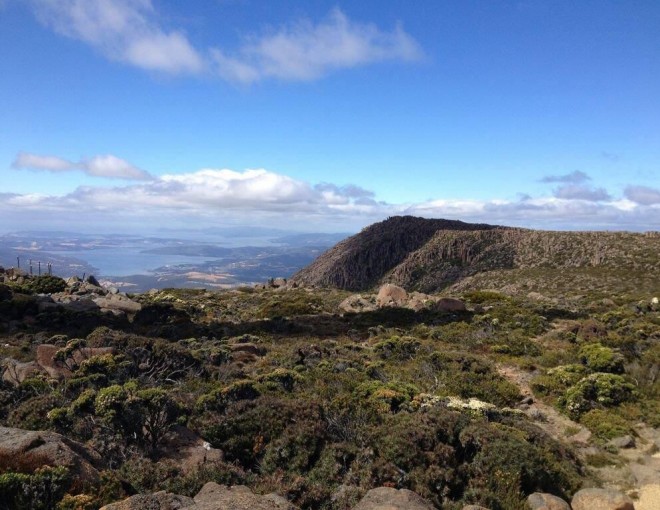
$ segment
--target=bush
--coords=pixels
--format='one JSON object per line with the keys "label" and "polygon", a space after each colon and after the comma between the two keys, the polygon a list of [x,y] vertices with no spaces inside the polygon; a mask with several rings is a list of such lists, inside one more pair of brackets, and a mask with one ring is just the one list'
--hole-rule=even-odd
{"label": "bush", "polygon": [[37,469],[31,474],[8,472],[0,474],[0,508],[4,510],[55,510],[57,503],[61,500],[70,484],[69,471],[63,467],[46,467]]}
{"label": "bush", "polygon": [[560,404],[564,407],[572,418],[579,419],[581,415],[592,409],[600,407],[612,407],[633,399],[636,393],[634,385],[630,383],[623,377],[619,375],[603,373],[596,373],[581,379],[578,383],[567,390],[564,398],[560,400]]}
{"label": "bush", "polygon": [[620,374],[624,372],[624,361],[623,356],[614,350],[599,343],[585,344],[580,348],[579,355],[580,361],[590,369],[595,372],[604,372]]}
{"label": "bush", "polygon": [[248,380],[244,380],[235,382],[227,386],[220,387],[215,389],[209,393],[200,397],[197,402],[196,407],[197,411],[209,411],[222,412],[229,404],[243,400],[252,400],[257,398],[260,394],[254,381]]}
{"label": "bush", "polygon": [[51,275],[43,275],[41,276],[34,277],[27,281],[25,285],[31,292],[39,294],[50,294],[64,291],[67,285],[64,279]]}
{"label": "bush", "polygon": [[586,427],[598,438],[602,440],[608,440],[625,435],[630,434],[632,429],[628,422],[619,415],[610,410],[600,409],[593,409],[581,416],[580,423]]}
{"label": "bush", "polygon": [[412,359],[420,348],[421,344],[419,341],[414,338],[408,337],[401,338],[397,336],[394,336],[389,339],[377,343],[374,347],[374,351],[383,359],[390,359],[405,360]]}

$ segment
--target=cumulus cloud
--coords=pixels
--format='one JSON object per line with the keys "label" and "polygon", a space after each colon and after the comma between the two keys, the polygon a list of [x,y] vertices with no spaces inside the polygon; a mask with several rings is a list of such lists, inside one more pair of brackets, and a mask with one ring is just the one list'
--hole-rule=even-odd
{"label": "cumulus cloud", "polygon": [[389,60],[414,61],[422,57],[422,51],[416,41],[399,26],[388,32],[380,30],[376,25],[352,22],[340,9],[335,9],[325,21],[317,24],[304,20],[270,34],[248,37],[241,49],[231,54],[216,48],[211,52],[219,74],[228,80],[247,83],[270,77],[285,80],[310,80],[318,78],[333,70],[352,67]]}
{"label": "cumulus cloud", "polygon": [[85,224],[153,224],[185,222],[199,226],[215,225],[220,217],[224,221],[283,224],[308,228],[310,224],[335,225],[340,229],[360,227],[391,215],[406,214],[499,224],[546,228],[557,228],[659,230],[660,226],[660,203],[657,189],[629,186],[623,199],[591,200],[551,196],[537,197],[522,195],[516,200],[439,199],[413,204],[396,204],[377,200],[373,192],[354,185],[314,184],[264,169],[249,169],[241,172],[228,169],[207,169],[187,173],[165,175],[148,181],[113,187],[84,186],[62,196],[0,193],[0,217],[6,222],[18,217],[24,225],[32,217],[40,224],[46,219],[57,219],[74,225],[84,217]]}
{"label": "cumulus cloud", "polygon": [[134,180],[147,180],[152,179],[151,175],[122,159],[112,155],[101,155],[88,159],[84,159],[78,162],[73,162],[59,157],[46,155],[38,155],[25,152],[19,152],[12,165],[16,169],[28,169],[55,172],[82,171],[90,176]]}
{"label": "cumulus cloud", "polygon": [[571,200],[582,200],[595,202],[600,201],[606,201],[612,198],[608,192],[603,188],[593,188],[588,186],[568,184],[570,185],[561,186],[555,189],[553,193],[556,198]]}
{"label": "cumulus cloud", "polygon": [[546,176],[541,179],[541,182],[546,183],[557,183],[578,184],[583,183],[591,179],[587,174],[581,171],[575,171],[568,174],[558,175]]}
{"label": "cumulus cloud", "polygon": [[390,31],[383,31],[373,24],[352,22],[340,9],[333,10],[327,19],[317,24],[304,20],[267,33],[254,34],[245,38],[241,47],[234,51],[213,47],[196,49],[182,30],[167,30],[161,25],[151,0],[29,0],[39,20],[59,34],[85,42],[109,59],[129,64],[143,69],[174,74],[200,74],[208,71],[232,82],[251,83],[267,78],[287,80],[313,80],[336,70],[390,60],[411,61],[421,58],[422,52],[416,41],[399,26]]}
{"label": "cumulus cloud", "polygon": [[624,191],[624,196],[632,202],[643,205],[651,205],[660,204],[660,189],[643,186],[628,186]]}
{"label": "cumulus cloud", "polygon": [[183,32],[174,30],[170,31],[163,29],[155,20],[156,15],[151,0],[30,0],[39,20],[45,25],[65,36],[83,41],[96,49],[109,59],[127,63],[144,69],[176,74],[201,72],[204,67],[204,59],[191,44]]}

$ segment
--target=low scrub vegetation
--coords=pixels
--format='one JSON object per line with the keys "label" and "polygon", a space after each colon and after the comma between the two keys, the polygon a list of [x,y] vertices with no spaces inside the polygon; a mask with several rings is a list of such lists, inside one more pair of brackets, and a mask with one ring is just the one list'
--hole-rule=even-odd
{"label": "low scrub vegetation", "polygon": [[[77,488],[65,468],[24,466],[0,461],[0,501],[11,502],[11,508],[93,508],[136,492],[165,490],[193,496],[206,481],[247,484],[258,492],[276,491],[304,509],[346,509],[370,488],[383,485],[414,490],[439,507],[456,508],[471,502],[495,509],[523,508],[525,496],[538,490],[568,497],[584,482],[585,468],[569,449],[549,437],[517,408],[522,398],[519,386],[501,374],[502,364],[535,370],[539,374],[531,383],[535,394],[590,429],[599,442],[630,433],[633,420],[658,421],[659,321],[656,314],[638,306],[639,299],[621,299],[602,306],[589,299],[551,302],[491,291],[469,291],[463,297],[471,309],[461,314],[391,309],[339,316],[337,305],[348,293],[337,291],[243,289],[215,293],[172,289],[136,297],[144,307],[130,321],[92,312],[69,316],[64,310],[40,313],[32,297],[15,288],[13,298],[1,304],[12,311],[2,333],[2,356],[20,363],[35,361],[39,344],[56,345],[55,361],[68,369],[66,376],[56,377],[38,371],[13,383],[6,378],[0,386],[0,423],[5,426],[56,431],[101,453],[100,482]],[[203,455],[201,460],[181,445],[192,436]],[[113,348],[81,358],[86,348]]]}

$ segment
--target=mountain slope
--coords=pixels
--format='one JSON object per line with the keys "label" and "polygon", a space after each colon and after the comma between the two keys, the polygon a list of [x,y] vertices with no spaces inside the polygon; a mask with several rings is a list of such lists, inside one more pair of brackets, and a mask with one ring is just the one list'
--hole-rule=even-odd
{"label": "mountain slope", "polygon": [[549,270],[573,268],[594,268],[623,269],[648,272],[660,271],[657,254],[660,250],[660,235],[656,233],[641,234],[622,232],[568,232],[542,231],[440,220],[427,220],[410,217],[395,217],[369,227],[358,234],[341,242],[294,276],[293,280],[299,284],[355,290],[365,290],[383,282],[391,282],[406,288],[430,292],[437,291],[469,276],[494,270],[541,268]]}
{"label": "mountain slope", "polygon": [[369,288],[379,283],[385,274],[394,268],[413,252],[422,247],[439,231],[456,231],[489,230],[497,227],[484,224],[471,224],[457,221],[438,219],[427,219],[408,216],[390,217],[382,222],[376,223],[364,229],[359,233],[344,240],[323,254],[311,264],[293,276],[292,281],[304,286],[334,287],[349,290],[361,290]]}

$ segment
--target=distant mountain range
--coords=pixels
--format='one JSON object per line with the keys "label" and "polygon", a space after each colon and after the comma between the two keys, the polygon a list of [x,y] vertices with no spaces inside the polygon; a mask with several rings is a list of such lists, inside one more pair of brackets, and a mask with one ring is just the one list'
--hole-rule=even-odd
{"label": "distant mountain range", "polygon": [[542,231],[438,219],[426,219],[408,216],[390,218],[367,227],[359,233],[342,241],[316,259],[313,263],[297,273],[292,279],[300,285],[338,288],[356,291],[363,291],[385,282],[395,283],[408,289],[434,293],[473,275],[491,271],[532,269],[557,270],[588,267],[620,271],[625,270],[659,274],[660,233]]}

